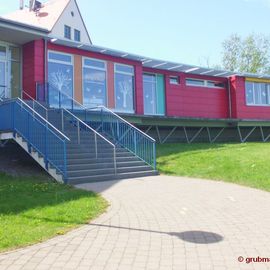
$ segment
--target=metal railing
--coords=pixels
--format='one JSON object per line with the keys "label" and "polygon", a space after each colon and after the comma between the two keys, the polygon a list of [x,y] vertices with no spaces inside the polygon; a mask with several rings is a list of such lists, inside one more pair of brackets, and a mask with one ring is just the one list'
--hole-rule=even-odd
{"label": "metal railing", "polygon": [[66,142],[71,140],[52,125],[44,118],[23,101],[19,98],[15,99],[3,102],[0,106],[0,130],[4,131],[7,130],[15,132],[26,141],[29,149],[33,149],[43,157],[46,168],[49,169],[49,165],[56,169],[60,173],[62,174],[65,183],[67,179],[67,157]]}
{"label": "metal railing", "polygon": [[82,132],[85,132],[89,134],[94,136],[94,151],[96,159],[103,153],[99,152],[98,143],[98,139],[101,139],[102,143],[111,146],[112,151],[112,155],[114,167],[114,171],[116,175],[117,171],[116,158],[116,149],[115,145],[95,130],[69,111],[67,109],[63,108],[62,110],[61,108],[61,120],[62,130],[64,133],[65,127],[65,120],[67,120],[75,126],[77,130],[77,140],[80,145],[81,141]]}
{"label": "metal railing", "polygon": [[107,108],[103,106],[99,106],[94,108],[88,109],[86,115],[92,112],[94,116],[95,114],[94,120],[96,123],[100,123],[99,128],[103,134],[104,133],[116,143],[122,146],[131,152],[151,166],[156,170],[156,141],[152,138],[133,125],[122,118],[114,112]]}
{"label": "metal railing", "polygon": [[32,106],[33,110],[38,111],[40,115],[41,114],[48,122],[48,109],[39,102],[36,100],[31,96],[29,94],[22,90],[21,92],[22,96],[22,99],[28,99],[30,101],[29,105]]}
{"label": "metal railing", "polygon": [[3,101],[5,97],[5,92],[6,86],[2,85],[0,85],[0,101]]}
{"label": "metal railing", "polygon": [[[51,89],[55,96],[53,104],[50,104],[51,88],[47,82],[46,84],[37,85],[37,97],[41,96],[45,98],[43,101],[47,102],[49,106],[56,106],[56,108],[65,108],[73,112],[89,125],[93,127],[97,130],[101,130],[102,133],[107,135],[113,142],[122,146],[131,152],[151,166],[156,170],[156,141],[151,137],[146,134],[139,129],[122,118],[111,110],[103,106],[99,106],[94,108],[87,108],[67,94],[60,91],[54,88]],[[42,93],[43,90],[47,93]]]}

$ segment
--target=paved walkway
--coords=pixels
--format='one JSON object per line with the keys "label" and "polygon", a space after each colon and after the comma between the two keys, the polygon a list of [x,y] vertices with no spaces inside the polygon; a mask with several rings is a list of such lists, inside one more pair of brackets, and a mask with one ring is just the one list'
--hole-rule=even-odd
{"label": "paved walkway", "polygon": [[[111,205],[107,212],[91,223],[71,232],[66,235],[57,237],[46,242],[5,254],[0,255],[0,269],[53,270],[67,269],[85,270],[106,269],[110,270],[119,269],[128,270],[153,269],[202,270],[213,269],[217,270],[230,269],[270,269],[270,263],[257,262],[245,263],[251,257],[270,258],[270,193],[220,182],[175,177],[159,176],[145,178],[80,185],[80,187],[101,192]],[[238,256],[242,256],[244,262],[238,262]]]}

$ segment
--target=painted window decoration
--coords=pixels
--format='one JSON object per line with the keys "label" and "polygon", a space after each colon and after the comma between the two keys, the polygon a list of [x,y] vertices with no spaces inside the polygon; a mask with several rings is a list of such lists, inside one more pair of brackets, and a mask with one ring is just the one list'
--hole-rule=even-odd
{"label": "painted window decoration", "polygon": [[81,34],[79,30],[75,29],[74,30],[74,40],[78,42],[82,41],[81,40]]}
{"label": "painted window decoration", "polygon": [[187,78],[186,81],[186,85],[189,86],[195,86],[211,88],[220,88],[224,89],[225,88],[225,84],[221,82],[206,80],[195,79],[191,78]]}
{"label": "painted window decoration", "polygon": [[63,107],[70,108],[72,103],[73,93],[73,57],[70,55],[56,52],[48,51],[48,79],[49,87],[48,91],[49,103],[51,107]]}
{"label": "painted window decoration", "polygon": [[105,106],[107,105],[107,101],[106,70],[106,62],[94,59],[85,58],[83,61],[83,104],[87,107],[94,107],[102,105]]}
{"label": "painted window decoration", "polygon": [[178,85],[180,82],[179,77],[177,76],[170,76],[169,78],[170,84]]}
{"label": "painted window decoration", "polygon": [[144,114],[147,115],[164,115],[165,113],[165,94],[164,77],[163,75],[155,74],[144,74],[143,77],[143,81],[144,103]]}
{"label": "painted window decoration", "polygon": [[131,66],[124,65],[120,64],[115,64],[115,107],[116,111],[122,112],[133,113],[134,111],[134,68]]}
{"label": "painted window decoration", "polygon": [[66,25],[64,25],[64,37],[68,39],[71,39],[71,27]]}
{"label": "painted window decoration", "polygon": [[246,98],[246,104],[249,105],[270,105],[270,84],[265,83],[251,82],[246,82],[245,86]]}

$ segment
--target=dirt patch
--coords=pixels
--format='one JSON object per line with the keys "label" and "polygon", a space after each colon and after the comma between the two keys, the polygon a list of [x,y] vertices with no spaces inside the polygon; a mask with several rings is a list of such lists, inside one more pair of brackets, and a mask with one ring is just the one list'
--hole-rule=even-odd
{"label": "dirt patch", "polygon": [[32,159],[30,155],[26,152],[17,144],[13,141],[9,141],[4,147],[0,145],[0,171],[13,176],[38,176],[47,179],[52,179],[42,167]]}

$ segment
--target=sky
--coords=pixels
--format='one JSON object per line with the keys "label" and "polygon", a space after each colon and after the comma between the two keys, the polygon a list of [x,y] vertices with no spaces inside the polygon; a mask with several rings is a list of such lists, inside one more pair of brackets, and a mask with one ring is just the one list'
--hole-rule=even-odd
{"label": "sky", "polygon": [[[93,44],[153,58],[182,63],[204,66],[210,65],[211,66],[220,64],[221,60],[222,42],[233,33],[237,33],[244,37],[251,33],[260,33],[270,36],[270,0],[166,0],[77,0],[78,4],[92,40]],[[0,15],[13,11],[19,7],[19,0],[0,0]]]}

